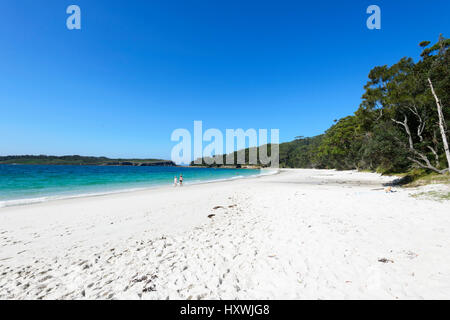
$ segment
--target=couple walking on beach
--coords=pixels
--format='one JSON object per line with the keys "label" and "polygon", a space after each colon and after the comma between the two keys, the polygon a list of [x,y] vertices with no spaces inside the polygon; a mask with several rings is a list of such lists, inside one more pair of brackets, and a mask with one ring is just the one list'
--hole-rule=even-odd
{"label": "couple walking on beach", "polygon": [[[183,178],[182,174],[180,174],[179,181],[179,185],[182,186],[183,184]],[[174,179],[174,186],[176,187],[178,184],[177,180],[177,176],[175,176]]]}

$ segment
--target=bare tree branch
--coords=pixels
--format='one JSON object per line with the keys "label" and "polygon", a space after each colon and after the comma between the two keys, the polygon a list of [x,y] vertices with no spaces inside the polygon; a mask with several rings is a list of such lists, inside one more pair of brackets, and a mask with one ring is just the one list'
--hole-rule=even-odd
{"label": "bare tree branch", "polygon": [[394,119],[390,119],[394,122],[403,126],[408,136],[409,144],[409,148],[412,150],[414,150],[413,142],[412,137],[408,124],[408,120],[406,115],[404,115],[405,118],[403,122],[398,121]]}
{"label": "bare tree branch", "polygon": [[449,171],[450,173],[450,152],[446,134],[445,122],[443,113],[442,109],[443,109],[439,99],[438,98],[436,94],[432,83],[430,78],[428,78],[429,86],[430,84],[431,91],[435,99],[439,118],[439,126],[443,142],[445,154],[447,159],[448,165],[447,171]]}
{"label": "bare tree branch", "polygon": [[436,168],[439,168],[439,157],[436,150],[432,147],[431,146],[427,146],[428,149],[431,150],[432,154],[433,153],[435,157],[435,164]]}
{"label": "bare tree branch", "polygon": [[381,109],[379,109],[380,113],[376,120],[377,122],[382,118],[383,114],[383,109],[379,108]]}
{"label": "bare tree branch", "polygon": [[420,142],[424,142],[422,141],[424,140],[422,134],[424,130],[426,122],[424,120],[420,115],[415,105],[412,106],[414,107],[408,107],[409,110],[416,115],[419,121],[419,125],[417,128],[417,134],[420,140]]}
{"label": "bare tree branch", "polygon": [[404,115],[405,118],[403,122],[398,121],[394,119],[390,119],[394,122],[398,124],[403,126],[408,136],[409,145],[409,149],[411,153],[412,153],[423,161],[425,163],[423,163],[418,160],[411,157],[407,158],[421,167],[434,171],[438,173],[443,173],[445,170],[444,171],[440,170],[432,165],[428,158],[426,156],[415,149],[414,146],[410,129],[408,125],[408,120],[406,115]]}
{"label": "bare tree branch", "polygon": [[446,169],[440,170],[432,166],[430,167],[421,163],[417,160],[413,158],[409,157],[408,158],[409,160],[417,164],[419,167],[431,170],[437,173],[442,174],[446,172],[448,170]]}

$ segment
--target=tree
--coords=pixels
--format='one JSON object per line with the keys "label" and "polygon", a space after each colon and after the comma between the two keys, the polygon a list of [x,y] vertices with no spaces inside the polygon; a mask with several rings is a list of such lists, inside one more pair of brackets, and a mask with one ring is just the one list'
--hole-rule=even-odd
{"label": "tree", "polygon": [[428,79],[432,93],[436,101],[436,103],[439,119],[439,126],[443,143],[444,147],[444,151],[447,159],[448,165],[448,167],[446,171],[450,171],[450,154],[448,142],[446,135],[445,122],[443,111],[442,112],[443,108],[434,90],[433,85],[430,79],[428,77]]}
{"label": "tree", "polygon": [[430,41],[424,41],[419,44],[422,49],[421,59],[416,62],[406,56],[391,66],[376,66],[370,71],[361,104],[355,114],[336,121],[323,135],[310,138],[299,136],[292,142],[284,143],[279,146],[280,154],[280,166],[287,167],[353,169],[369,169],[384,172],[405,172],[416,166],[438,173],[450,172],[450,156],[448,140],[448,131],[450,115],[450,50],[450,40],[440,35],[438,43],[430,46]]}
{"label": "tree", "polygon": [[[373,133],[373,128],[381,122],[389,120],[398,125],[405,134],[404,138],[398,135],[394,137],[408,152],[407,158],[413,163],[420,167],[440,173],[447,171],[449,169],[442,169],[440,144],[436,138],[437,132],[442,131],[437,124],[440,121],[445,129],[444,111],[436,117],[433,97],[430,91],[430,74],[439,79],[440,88],[444,88],[449,82],[450,77],[443,76],[448,72],[448,63],[443,62],[437,63],[442,60],[447,51],[442,49],[443,45],[435,45],[429,49],[424,48],[430,44],[427,40],[419,44],[423,49],[422,60],[415,64],[411,58],[403,58],[397,63],[390,67],[386,66],[376,67],[369,73],[369,81],[365,87],[366,91],[363,96],[363,102],[356,114],[360,119],[360,125],[369,134]],[[448,42],[441,37],[440,42],[444,44]],[[440,54],[432,54],[438,50]],[[444,149],[447,141],[443,141]]]}
{"label": "tree", "polygon": [[[423,53],[424,59],[430,59],[431,56],[434,57],[427,80],[429,84],[433,97],[435,101],[439,120],[438,123],[445,155],[447,160],[448,170],[450,173],[450,154],[447,136],[447,127],[444,114],[444,106],[435,91],[431,77],[434,76],[441,87],[443,87],[443,94],[448,93],[449,85],[449,67],[450,61],[448,48],[450,45],[450,39],[445,39],[442,34],[439,37],[439,41],[432,47],[428,49],[424,49]],[[433,56],[431,55],[437,53]]]}

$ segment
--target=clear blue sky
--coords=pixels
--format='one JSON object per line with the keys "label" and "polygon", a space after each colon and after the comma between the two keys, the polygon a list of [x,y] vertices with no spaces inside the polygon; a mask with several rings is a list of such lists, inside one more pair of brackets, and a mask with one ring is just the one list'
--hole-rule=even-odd
{"label": "clear blue sky", "polygon": [[[281,141],[291,141],[296,135],[313,136],[323,132],[337,119],[353,113],[359,105],[368,73],[376,65],[392,64],[404,56],[419,57],[418,43],[423,40],[436,41],[440,32],[448,37],[450,33],[450,0],[418,1],[393,0],[351,1],[225,1],[207,0],[203,1],[23,0],[1,0],[0,6],[0,154],[74,154],[119,157],[148,157],[169,158],[172,145],[170,134],[176,128],[192,128],[194,120],[203,120],[204,128],[279,128]],[[71,4],[80,5],[82,12],[82,31],[69,31],[66,27],[66,7]],[[382,30],[366,29],[366,8],[372,4],[380,5],[382,12]]]}

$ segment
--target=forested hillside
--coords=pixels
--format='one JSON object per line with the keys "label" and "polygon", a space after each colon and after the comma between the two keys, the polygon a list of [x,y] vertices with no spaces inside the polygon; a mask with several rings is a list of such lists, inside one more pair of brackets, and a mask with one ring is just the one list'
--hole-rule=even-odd
{"label": "forested hillside", "polygon": [[322,135],[310,138],[300,138],[292,142],[280,144],[280,167],[316,168],[357,169],[376,170],[383,173],[404,172],[417,167],[430,172],[443,173],[449,171],[450,161],[450,153],[448,149],[448,143],[450,120],[450,53],[449,49],[450,41],[441,35],[438,42],[431,46],[429,41],[420,42],[421,58],[415,63],[412,58],[404,57],[392,66],[377,66],[370,71],[368,81],[364,87],[365,91],[362,97],[362,102],[354,114],[338,120]]}
{"label": "forested hillside", "polygon": [[37,156],[33,155],[23,155],[19,156],[0,156],[0,164],[10,164],[33,165],[110,165],[133,166],[172,166],[176,165],[172,161],[155,159],[112,159],[104,157],[89,157],[76,155],[68,156],[51,156],[41,155]]}

